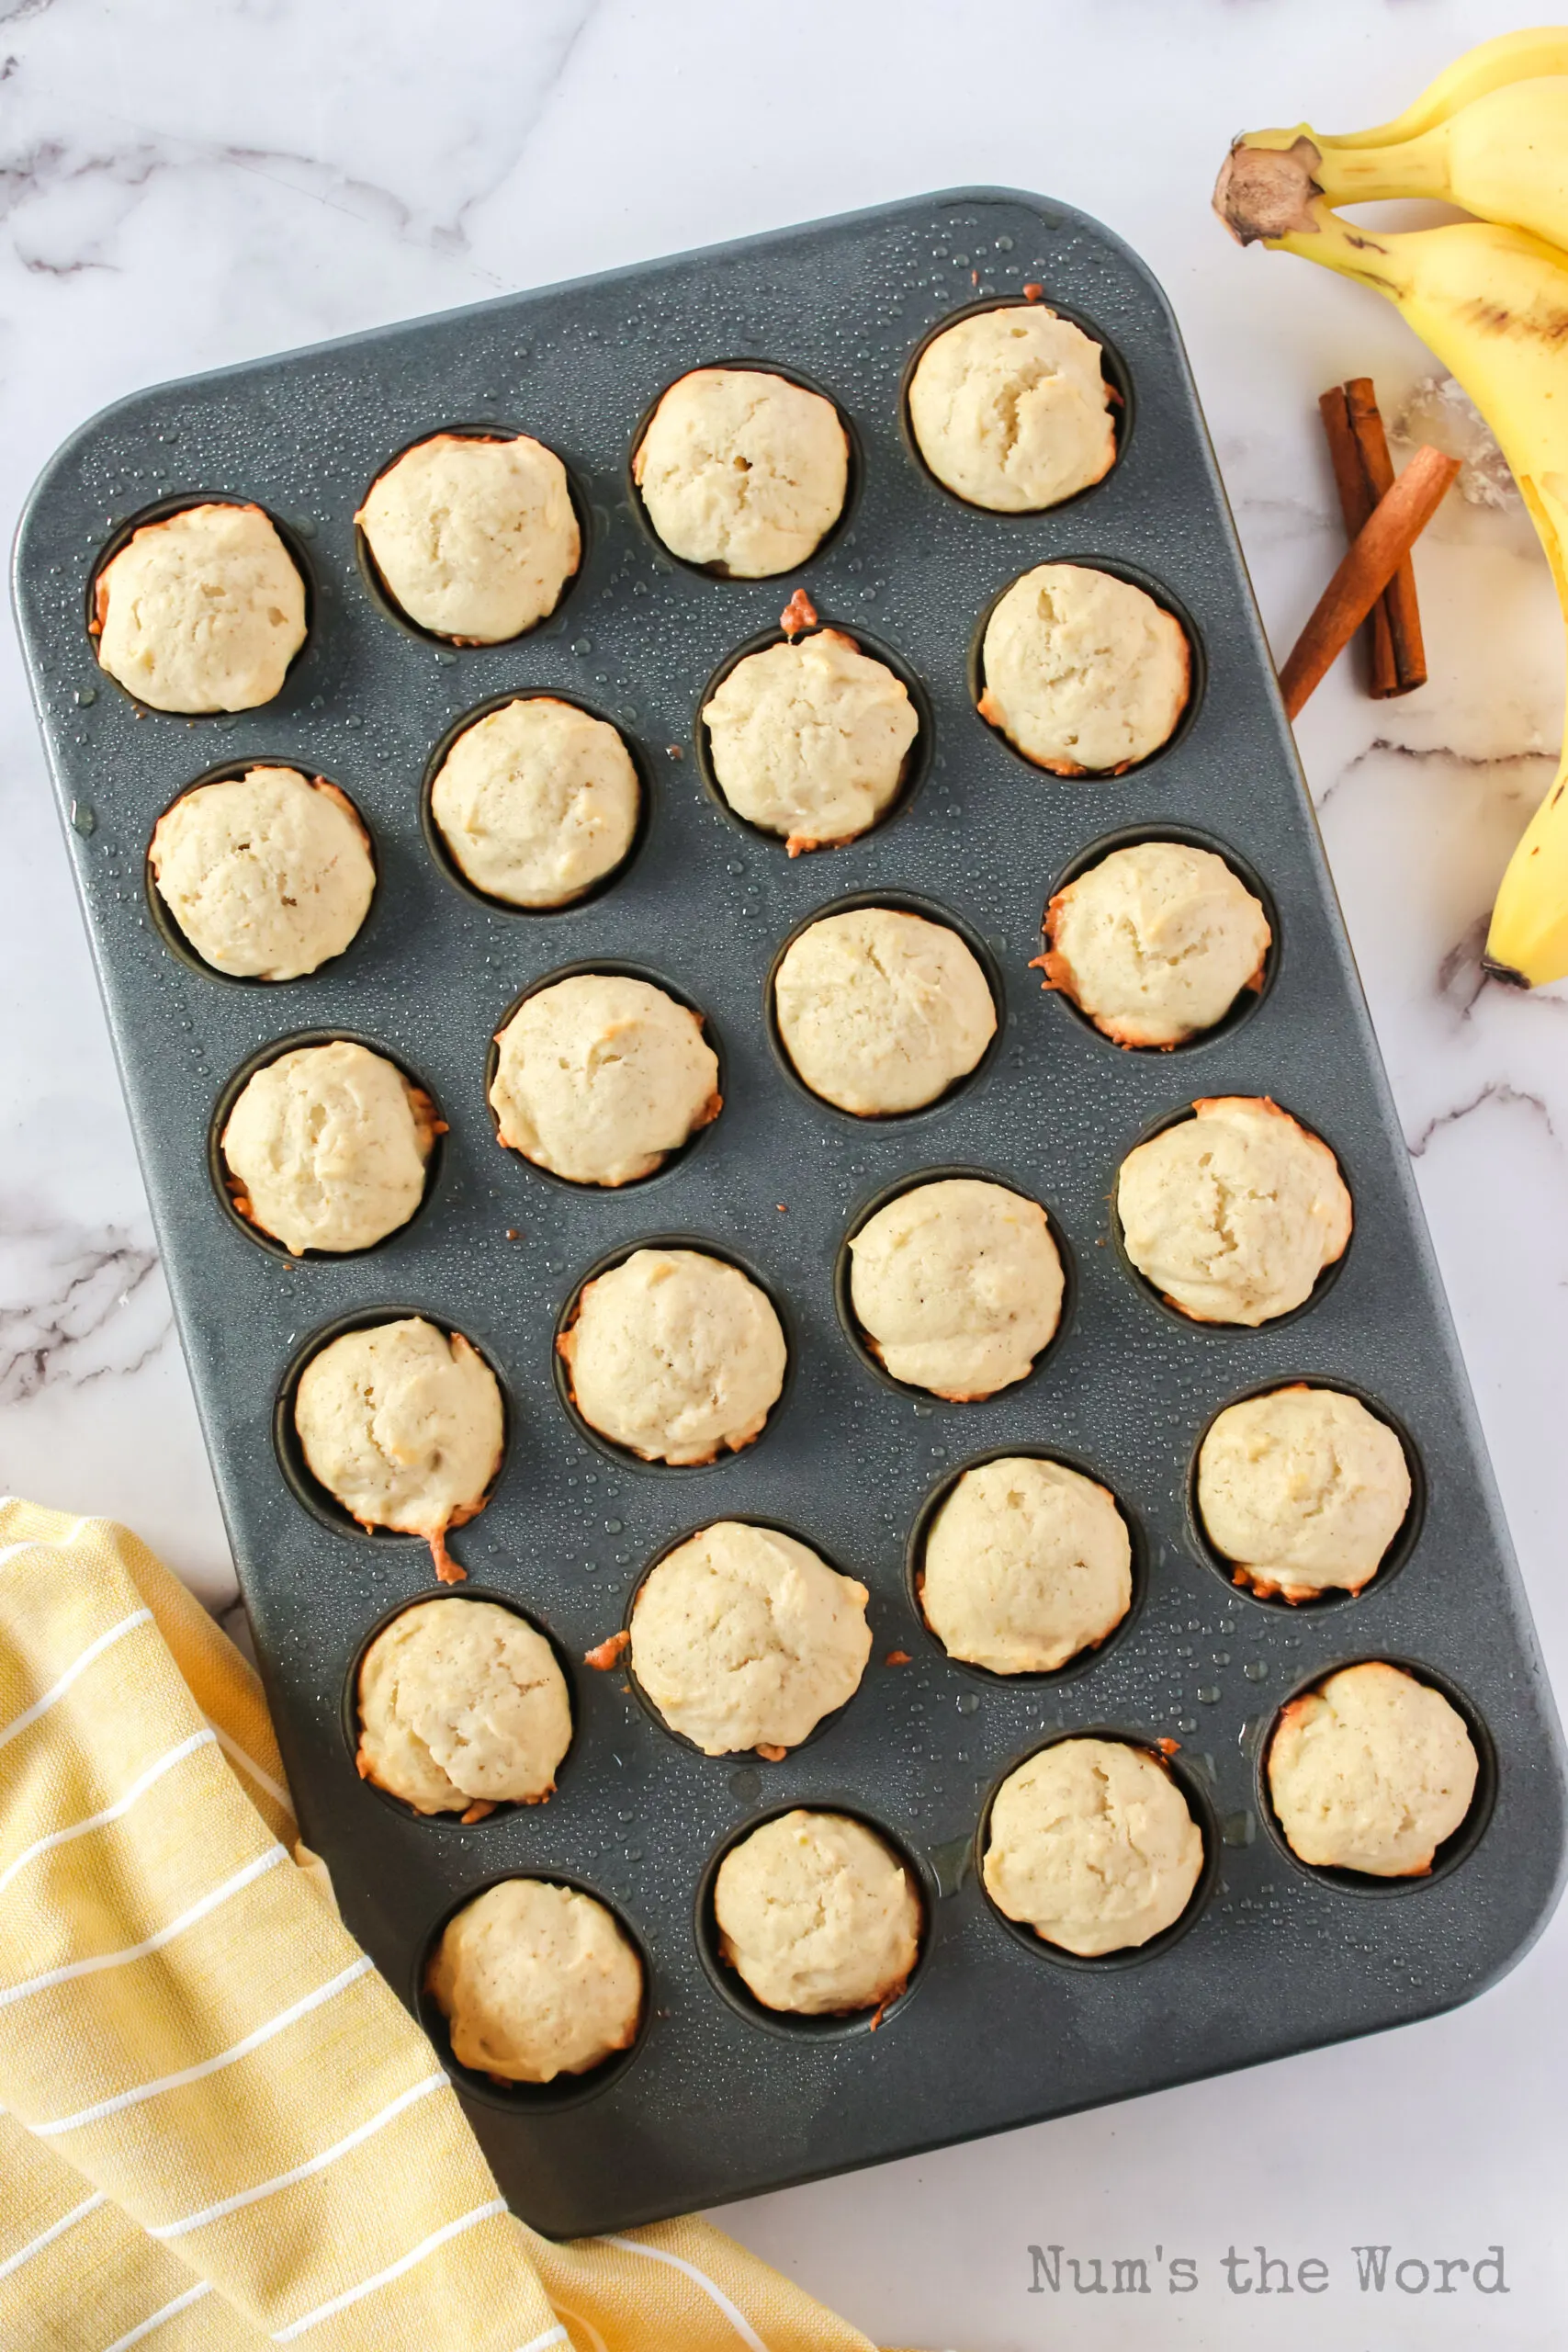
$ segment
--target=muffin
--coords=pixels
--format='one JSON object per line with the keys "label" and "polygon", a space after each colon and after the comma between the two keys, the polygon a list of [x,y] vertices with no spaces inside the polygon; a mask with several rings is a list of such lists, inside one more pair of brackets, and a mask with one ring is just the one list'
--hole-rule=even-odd
{"label": "muffin", "polygon": [[737,578],[769,577],[805,563],[841,514],[848,486],[849,442],[837,411],[829,400],[764,369],[707,368],[682,376],[663,394],[632,458],[632,474],[659,539],[677,557]]}
{"label": "muffin", "polygon": [[592,1895],[539,1879],[520,1877],[503,1880],[462,1907],[448,1923],[426,1971],[426,1990],[448,2022],[452,2053],[457,2064],[506,2083],[547,2084],[560,2075],[581,2075],[635,2042],[643,2012],[644,1983],[640,1957],[609,1909]]}
{"label": "muffin", "polygon": [[1046,562],[1025,573],[997,601],[987,625],[981,655],[985,686],[978,712],[1033,764],[1063,776],[1120,773],[1158,750],[1171,735],[1190,697],[1190,651],[1181,625],[1141,589],[1107,572],[1081,565]]}
{"label": "muffin", "polygon": [[502,1606],[480,1600],[441,1599],[418,1603],[399,1614],[371,1643],[359,1667],[357,1768],[361,1776],[426,1815],[456,1812],[468,1823],[483,1818],[502,1804],[537,1804],[553,1794],[556,1771],[571,1741],[572,1723],[567,1685],[550,1645],[526,1621]]}
{"label": "muffin", "polygon": [[1045,919],[1044,987],[1065,992],[1110,1039],[1125,1047],[1172,1047],[1224,1019],[1242,989],[1260,989],[1272,933],[1262,908],[1222,858],[1210,852],[1172,841],[1151,841],[1115,850],[1051,899]]}
{"label": "muffin", "polygon": [[357,1043],[339,1041],[291,1050],[255,1072],[237,1097],[222,1132],[220,1148],[236,1206],[246,1218],[297,1256],[309,1250],[337,1254],[368,1248],[408,1222],[423,1202],[429,1156],[445,1124],[435,1118],[430,1098],[389,1060]]}
{"label": "muffin", "polygon": [[360,1525],[417,1534],[429,1541],[441,1581],[460,1581],[465,1572],[445,1554],[445,1533],[479,1512],[500,1465],[505,1439],[501,1391],[488,1365],[461,1333],[447,1334],[417,1317],[352,1330],[331,1341],[310,1359],[299,1377],[294,1406],[294,1421],[307,1465],[318,1481]]}
{"label": "muffin", "polygon": [[387,591],[410,620],[427,631],[462,643],[489,644],[513,639],[552,613],[581,560],[581,536],[564,467],[554,452],[528,436],[483,437],[439,433],[408,449],[378,478],[355,518]]}
{"label": "muffin", "polygon": [[1197,1484],[1199,1515],[1213,1546],[1234,1564],[1234,1580],[1261,1595],[1297,1603],[1333,1588],[1358,1592],[1374,1575],[1409,1511],[1412,1486],[1404,1451],[1394,1431],[1351,1396],[1299,1383],[1229,1406],[1215,1418],[1200,1448]]}
{"label": "muffin", "polygon": [[1026,1455],[986,1462],[962,1474],[935,1514],[926,1535],[918,1594],[925,1621],[950,1656],[1005,1675],[1052,1672],[1103,1641],[1125,1617],[1132,1600],[1131,1544],[1126,1523],[1109,1490],[1062,1464]]}
{"label": "muffin", "polygon": [[986,1890],[1005,1916],[1032,1928],[1042,1939],[1082,1958],[1142,1946],[1177,1923],[1186,1909],[1205,1865],[1202,1836],[1178,1785],[1155,1754],[1124,1741],[1085,1737],[1059,1740],[1029,1758],[1003,1781],[991,1809],[982,1871]]}
{"label": "muffin", "polygon": [[368,835],[349,798],[333,785],[286,767],[257,766],[236,777],[197,786],[181,797],[159,820],[149,846],[149,861],[157,892],[189,944],[210,967],[231,977],[283,981],[306,976],[347,949],[367,917],[377,882]]}
{"label": "muffin", "polygon": [[973,1178],[943,1179],[901,1193],[868,1220],[850,1240],[852,1305],[870,1348],[890,1376],[954,1402],[977,1401],[1024,1378],[1058,1326],[1064,1289],[1063,1267],[1043,1207],[1004,1186]]}
{"label": "muffin", "polygon": [[971,503],[998,513],[1033,512],[1050,507],[1103,479],[1116,458],[1115,437],[1098,344],[1041,303],[997,308],[964,318],[931,340],[916,367],[908,391],[909,422],[927,467],[946,488]]}
{"label": "muffin", "polygon": [[1194,1116],[1163,1130],[1130,1153],[1119,1170],[1116,1201],[1128,1258],[1167,1301],[1194,1320],[1257,1327],[1305,1303],[1323,1270],[1341,1256],[1350,1238],[1353,1206],[1333,1154],[1322,1141],[1267,1098],[1228,1097],[1194,1102]]}
{"label": "muffin", "polygon": [[773,1760],[807,1737],[822,1718],[845,1704],[859,1686],[870,1649],[866,1587],[832,1570],[811,1548],[780,1530],[723,1520],[702,1530],[664,1555],[637,1590],[630,1623],[630,1663],[640,1688],[670,1727],[712,1757],[755,1748]]}
{"label": "muffin", "polygon": [[695,1250],[643,1247],[581,1289],[573,1324],[557,1339],[576,1408],[590,1427],[644,1460],[687,1465],[713,1462],[723,1450],[738,1451],[759,1436],[782,1390],[788,1354],[779,1318],[765,1294],[734,1265]]}
{"label": "muffin", "polygon": [[183,508],[138,530],[96,575],[94,630],[99,664],[134,697],[159,711],[191,715],[252,709],[275,698],[306,636],[306,599],[301,575],[269,517],[258,506],[216,503]]}
{"label": "muffin", "polygon": [[1465,1723],[1442,1694],[1398,1667],[1374,1659],[1345,1668],[1283,1709],[1268,1752],[1269,1791],[1275,1813],[1292,1852],[1311,1867],[1345,1869],[1377,1878],[1416,1877],[1429,1872],[1437,1849],[1458,1830],[1472,1807],[1480,1765]]}
{"label": "muffin", "polygon": [[923,1923],[921,1904],[908,1869],[881,1838],[849,1815],[796,1809],[765,1823],[729,1849],[716,1876],[713,1899],[721,1954],[764,2007],[807,2016],[881,2008],[901,1995],[919,1956]]}
{"label": "muffin", "polygon": [[780,961],[773,984],[778,1031],[792,1065],[808,1090],[842,1110],[865,1118],[896,1114],[931,1103],[979,1064],[997,1029],[997,1010],[985,972],[959,933],[943,924],[886,907],[863,907],[822,918],[796,935]]}
{"label": "muffin", "polygon": [[497,1035],[499,1054],[490,1095],[501,1142],[536,1164],[574,1182],[615,1187],[644,1178],[719,1113],[718,1066],[697,1015],[654,985],[623,974],[578,974],[529,995]]}
{"label": "muffin", "polygon": [[509,906],[537,910],[571,904],[620,865],[632,847],[639,817],[641,794],[637,771],[617,729],[573,705],[545,695],[519,697],[466,727],[450,748],[431,786],[431,815],[456,866],[475,888]]}
{"label": "muffin", "polygon": [[848,842],[874,826],[897,797],[918,729],[918,717],[904,684],[886,664],[863,653],[851,637],[825,628],[746,656],[728,673],[703,710],[716,778],[726,801],[739,816],[766,831],[784,836],[789,855]]}

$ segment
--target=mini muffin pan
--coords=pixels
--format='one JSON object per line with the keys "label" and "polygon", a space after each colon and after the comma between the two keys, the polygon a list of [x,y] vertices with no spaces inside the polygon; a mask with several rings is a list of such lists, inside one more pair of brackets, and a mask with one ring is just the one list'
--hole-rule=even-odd
{"label": "mini muffin pan", "polygon": [[[1138,259],[1096,223],[1039,197],[951,192],[387,330],[134,395],[74,435],[34,492],[17,554],[20,628],[180,1326],[303,1832],[330,1862],[346,1921],[445,2048],[421,1976],[444,1919],[497,1877],[536,1872],[609,1904],[644,1952],[649,1997],[637,2046],[590,2075],[533,2092],[457,2076],[502,2189],[532,2223],[559,2234],[612,2229],[1224,2070],[1444,2010],[1498,1977],[1539,1932],[1558,1891],[1564,1843],[1560,1738],[1410,1173],[1225,503],[1168,304]],[[616,1630],[645,1566],[692,1527],[729,1514],[792,1527],[872,1589],[873,1660],[852,1702],[785,1760],[705,1758],[661,1728],[619,1671],[573,1670],[574,1739],[553,1799],[470,1825],[418,1817],[356,1778],[351,1678],[367,1638],[400,1605],[441,1592],[422,1542],[358,1530],[308,1477],[287,1410],[299,1364],[332,1331],[415,1310],[474,1340],[503,1385],[509,1445],[488,1508],[450,1539],[476,1589],[514,1603],[574,1660]],[[1121,1258],[1110,1197],[1125,1151],[1199,1095],[1271,1094],[1336,1149],[1356,1205],[1354,1246],[1304,1311],[1258,1330],[1200,1328],[1160,1304]],[[891,1188],[956,1167],[984,1170],[1048,1205],[1073,1287],[1071,1317],[1030,1379],[979,1406],[943,1406],[880,1377],[841,1326],[834,1284],[842,1240]],[[703,1012],[724,1048],[723,1113],[649,1190],[563,1185],[498,1146],[485,1093],[491,1037],[522,991],[564,967],[649,970]],[[236,1069],[301,1032],[365,1036],[421,1078],[451,1125],[418,1217],[374,1252],[291,1263],[227,1214],[207,1173],[214,1111]],[[153,916],[143,865],[157,815],[220,753],[226,764],[283,760],[342,786],[374,836],[379,888],[351,949],[284,993],[221,984]],[[1138,1956],[1070,1964],[994,1912],[977,1880],[977,1838],[998,1782],[1047,1739],[1103,1728],[1174,1752],[1208,1849],[1204,1879],[1179,1928]],[[1412,1451],[1422,1507],[1392,1566],[1356,1599],[1295,1610],[1229,1589],[1190,1518],[1193,1450],[1217,1410],[1262,1385],[1307,1379],[1348,1386],[1387,1415]],[[592,1436],[572,1414],[554,1340],[588,1273],[656,1237],[731,1257],[776,1299],[791,1350],[787,1385],[759,1442],[701,1470],[643,1464]],[[1112,1491],[1134,1532],[1138,1605],[1111,1640],[1055,1677],[985,1677],[945,1657],[915,1611],[910,1551],[931,1493],[970,1461],[1014,1447],[1081,1465]],[[715,805],[700,744],[704,689],[739,650],[763,641],[798,585],[824,622],[886,650],[919,684],[923,741],[903,800],[859,842],[795,858]],[[364,575],[353,520],[367,486],[398,451],[450,424],[533,433],[566,462],[585,526],[583,564],[556,615],[509,645],[458,649],[389,618]],[[1277,934],[1267,993],[1179,1054],[1121,1051],[1038,988],[1041,912],[1059,876],[1139,833],[1202,840],[1265,886]],[[200,724],[141,710],[97,667],[83,617],[102,553],[134,522],[203,495],[254,499],[277,519],[310,580],[310,636],[271,706]],[[1393,1900],[1293,1861],[1269,1817],[1261,1761],[1278,1706],[1337,1664],[1399,1659],[1462,1702],[1483,1750],[1482,1792],[1436,1871]],[[719,354],[797,375],[838,401],[856,448],[852,503],[812,562],[778,580],[733,582],[675,561],[653,539],[627,474],[638,424],[671,380]],[[804,1091],[777,1047],[766,985],[782,944],[817,911],[868,899],[939,914],[977,947],[998,1001],[999,1035],[979,1069],[927,1112],[858,1121]],[[974,710],[978,624],[999,591],[1033,563],[1072,556],[1148,584],[1190,630],[1195,698],[1172,743],[1124,776],[1064,781],[1025,763]],[[434,749],[497,697],[544,691],[577,700],[623,730],[646,780],[644,835],[612,883],[546,922],[455,887],[421,823]],[[1122,399],[1120,459],[1104,481],[1053,513],[991,516],[941,490],[911,450],[902,392],[912,354],[940,322],[1035,287],[1099,337]],[[761,2017],[716,1954],[707,1895],[716,1858],[753,1823],[795,1804],[843,1807],[909,1856],[927,1915],[918,1974],[880,2022]]]}

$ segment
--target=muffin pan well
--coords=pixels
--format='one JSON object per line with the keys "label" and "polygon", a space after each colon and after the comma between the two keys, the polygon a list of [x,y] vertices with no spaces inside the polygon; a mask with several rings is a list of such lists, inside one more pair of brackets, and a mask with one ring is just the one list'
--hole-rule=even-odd
{"label": "muffin pan well", "polygon": [[[1559,1735],[1407,1164],[1229,518],[1168,308],[1140,262],[1102,228],[1044,198],[989,190],[952,192],[472,309],[134,395],[78,432],[47,470],[22,525],[16,582],[23,640],[188,1360],[304,1835],[328,1859],[348,1925],[442,2041],[419,1978],[442,1918],[502,1874],[578,1884],[610,1905],[645,1954],[650,1999],[637,2047],[583,2082],[532,2096],[463,2078],[459,2093],[516,2210],[549,2233],[600,2232],[1164,2086],[1443,2010],[1498,1976],[1539,1932],[1561,1882],[1564,1809]],[[412,1311],[468,1335],[502,1379],[509,1446],[487,1508],[450,1540],[477,1589],[515,1602],[575,1660],[615,1628],[646,1564],[692,1524],[732,1513],[790,1526],[872,1589],[873,1658],[852,1703],[784,1761],[704,1758],[663,1732],[617,1673],[575,1672],[573,1748],[550,1802],[436,1833],[357,1781],[343,1725],[344,1681],[369,1632],[402,1601],[440,1593],[423,1542],[362,1532],[306,1482],[286,1409],[291,1372],[333,1330]],[[972,1412],[874,1380],[838,1323],[834,1259],[862,1204],[938,1162],[982,1168],[1050,1206],[1077,1279],[1072,1323],[1027,1380]],[[1122,1153],[1201,1093],[1274,1094],[1340,1154],[1358,1218],[1351,1250],[1288,1328],[1207,1329],[1156,1306],[1119,1258],[1110,1202]],[[486,1051],[507,1002],[553,969],[603,964],[671,974],[725,1040],[724,1114],[646,1196],[553,1183],[497,1144],[485,1095]],[[1098,1728],[1179,1747],[1172,1766],[1204,1811],[1211,1879],[1179,1933],[1128,1965],[1054,1965],[992,1911],[975,1871],[980,1818],[1004,1772],[1050,1737]],[[1290,1378],[1343,1383],[1378,1400],[1425,1466],[1425,1513],[1399,1568],[1334,1608],[1261,1607],[1224,1585],[1188,1518],[1192,1449],[1216,1410],[1244,1390]],[[305,1029],[366,1035],[423,1078],[449,1122],[438,1184],[412,1223],[366,1257],[288,1263],[236,1228],[206,1175],[214,1106],[247,1058]],[[1092,1465],[1142,1535],[1139,1606],[1101,1650],[1057,1678],[981,1678],[944,1657],[914,1614],[905,1550],[931,1489],[979,1452],[1016,1447]],[[1212,838],[1263,884],[1279,927],[1268,994],[1207,1040],[1200,1088],[1182,1056],[1119,1052],[1051,1002],[1028,967],[1053,879],[1123,829]],[[797,583],[824,621],[894,651],[922,688],[923,775],[891,821],[846,846],[789,860],[715,805],[692,730],[705,684],[739,647],[772,629]],[[331,775],[358,806],[378,846],[376,904],[350,951],[280,997],[220,984],[159,932],[142,885],[152,823],[221,751]],[[1339,1663],[1383,1655],[1454,1690],[1485,1740],[1487,1800],[1416,1900],[1367,1903],[1290,1860],[1267,1823],[1258,1763],[1280,1703]],[[697,1476],[636,1462],[589,1437],[558,1388],[554,1337],[585,1275],[663,1229],[761,1278],[785,1322],[789,1382],[760,1440]],[[265,505],[309,560],[311,634],[273,704],[199,729],[134,707],[98,670],[85,624],[89,579],[113,537],[181,496],[220,492]],[[439,644],[387,617],[361,572],[354,513],[389,457],[457,416],[479,430],[526,430],[561,455],[583,505],[585,555],[561,606],[525,639],[485,649]],[[747,1825],[795,1804],[862,1814],[909,1854],[927,1894],[919,1975],[875,2030],[771,2029],[714,1975],[701,1892],[712,1861]],[[852,428],[855,492],[840,526],[800,572],[757,582],[715,578],[668,558],[644,526],[626,470],[638,424],[669,381],[723,352],[827,390]],[[608,888],[536,924],[454,887],[421,831],[421,778],[447,730],[495,698],[540,690],[581,700],[634,744],[648,788],[645,838]],[[942,492],[908,447],[900,393],[910,356],[938,322],[1034,283],[1113,350],[1135,422],[1109,476],[1060,511],[993,516]],[[956,924],[987,965],[1001,1026],[980,1067],[928,1113],[853,1119],[803,1090],[771,1037],[770,967],[798,925],[856,899],[908,906]],[[1067,555],[1126,572],[1182,616],[1202,686],[1168,746],[1128,775],[1061,781],[1023,763],[974,710],[970,653],[989,603],[1024,568]]]}

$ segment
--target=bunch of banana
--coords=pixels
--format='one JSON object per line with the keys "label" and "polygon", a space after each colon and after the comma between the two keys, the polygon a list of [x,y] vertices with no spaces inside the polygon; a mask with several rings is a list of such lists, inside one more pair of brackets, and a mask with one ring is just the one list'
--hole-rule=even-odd
{"label": "bunch of banana", "polygon": [[[1235,143],[1215,187],[1215,209],[1238,240],[1290,250],[1371,287],[1393,302],[1485,416],[1516,478],[1546,552],[1568,624],[1568,26],[1517,33],[1483,44],[1453,65],[1397,120],[1363,133],[1324,137],[1305,126],[1243,134]],[[1507,866],[1493,912],[1484,961],[1495,977],[1529,987],[1568,977],[1568,731],[1557,775]],[[1409,233],[1376,233],[1349,225],[1332,206],[1407,197],[1444,198],[1480,218]]]}

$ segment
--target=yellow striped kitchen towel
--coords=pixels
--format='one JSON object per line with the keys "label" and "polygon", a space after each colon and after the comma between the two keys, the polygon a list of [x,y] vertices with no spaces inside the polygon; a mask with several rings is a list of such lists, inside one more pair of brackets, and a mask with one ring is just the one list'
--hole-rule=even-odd
{"label": "yellow striped kitchen towel", "polygon": [[121,1528],[6,1500],[0,1507],[0,2341],[5,2352],[235,2352],[266,2343],[349,2352],[870,2352],[869,2341],[712,2227],[692,2220],[564,2245],[539,2237],[509,2212],[428,2041],[341,1925],[299,1836],[259,1682],[233,1646],[143,1545]]}

